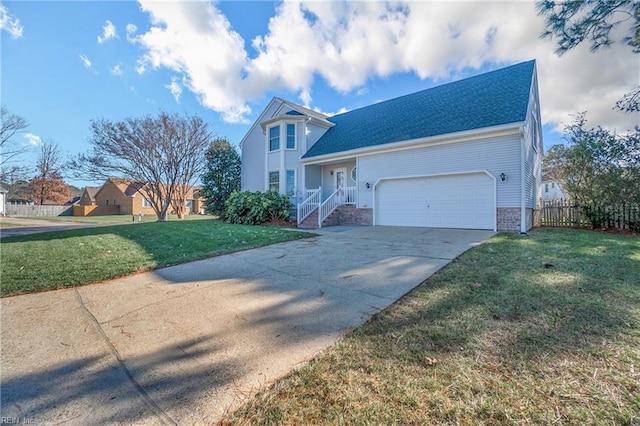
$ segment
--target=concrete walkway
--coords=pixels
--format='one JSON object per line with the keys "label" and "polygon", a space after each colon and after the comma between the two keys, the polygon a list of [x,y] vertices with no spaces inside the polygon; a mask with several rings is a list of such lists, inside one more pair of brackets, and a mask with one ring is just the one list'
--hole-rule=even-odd
{"label": "concrete walkway", "polygon": [[317,355],[344,334],[390,304],[466,250],[491,236],[492,232],[404,228],[366,227],[358,228],[329,228],[317,237],[245,251],[80,288],[5,298],[1,299],[1,416],[35,424],[212,424],[278,378]]}
{"label": "concrete walkway", "polygon": [[20,235],[26,235],[46,232],[88,228],[131,224],[135,222],[95,223],[69,222],[59,221],[55,221],[43,219],[16,218],[1,217],[0,222],[3,228],[0,228],[0,239]]}

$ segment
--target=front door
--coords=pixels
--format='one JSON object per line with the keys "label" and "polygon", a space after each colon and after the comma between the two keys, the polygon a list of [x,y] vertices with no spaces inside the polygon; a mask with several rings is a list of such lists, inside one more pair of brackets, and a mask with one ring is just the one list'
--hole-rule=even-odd
{"label": "front door", "polygon": [[[345,168],[334,169],[334,190],[337,190],[346,186],[347,169]],[[344,193],[343,191],[339,191],[337,196],[341,203],[343,201]]]}

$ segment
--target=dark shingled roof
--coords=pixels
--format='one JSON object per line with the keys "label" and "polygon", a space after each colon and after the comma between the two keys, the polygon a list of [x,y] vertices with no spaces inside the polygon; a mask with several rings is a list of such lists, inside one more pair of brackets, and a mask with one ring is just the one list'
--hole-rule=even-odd
{"label": "dark shingled roof", "polygon": [[302,158],[307,158],[408,140],[434,136],[525,121],[535,62],[533,60],[389,100],[327,118],[336,125],[329,129],[310,149]]}

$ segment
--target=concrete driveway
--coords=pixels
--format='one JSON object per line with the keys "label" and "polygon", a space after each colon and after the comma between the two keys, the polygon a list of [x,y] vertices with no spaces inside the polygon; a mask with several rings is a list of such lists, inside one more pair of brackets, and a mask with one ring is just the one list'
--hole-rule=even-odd
{"label": "concrete driveway", "polygon": [[486,231],[373,227],[324,229],[318,237],[245,251],[79,288],[1,299],[1,374],[1,418],[36,423],[94,424],[120,423],[137,424],[211,424],[299,364],[304,364],[341,337],[347,331],[369,319],[375,313],[388,306],[466,250],[490,237],[494,233]]}
{"label": "concrete driveway", "polygon": [[[110,226],[123,224],[121,223],[89,223],[49,221],[45,219],[33,219],[17,217],[1,217],[0,222],[3,228],[0,228],[0,239],[20,235],[25,235],[32,234],[55,231]],[[130,221],[125,224],[130,224]]]}

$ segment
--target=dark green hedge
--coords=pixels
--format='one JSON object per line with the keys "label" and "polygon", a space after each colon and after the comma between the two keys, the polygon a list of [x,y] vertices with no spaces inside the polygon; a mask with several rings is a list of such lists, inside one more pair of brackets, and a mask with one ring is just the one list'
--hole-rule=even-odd
{"label": "dark green hedge", "polygon": [[269,221],[288,220],[291,208],[291,201],[287,195],[281,195],[273,191],[265,192],[255,192],[246,191],[242,192],[233,192],[225,203],[224,220],[229,223],[241,224],[256,225]]}

